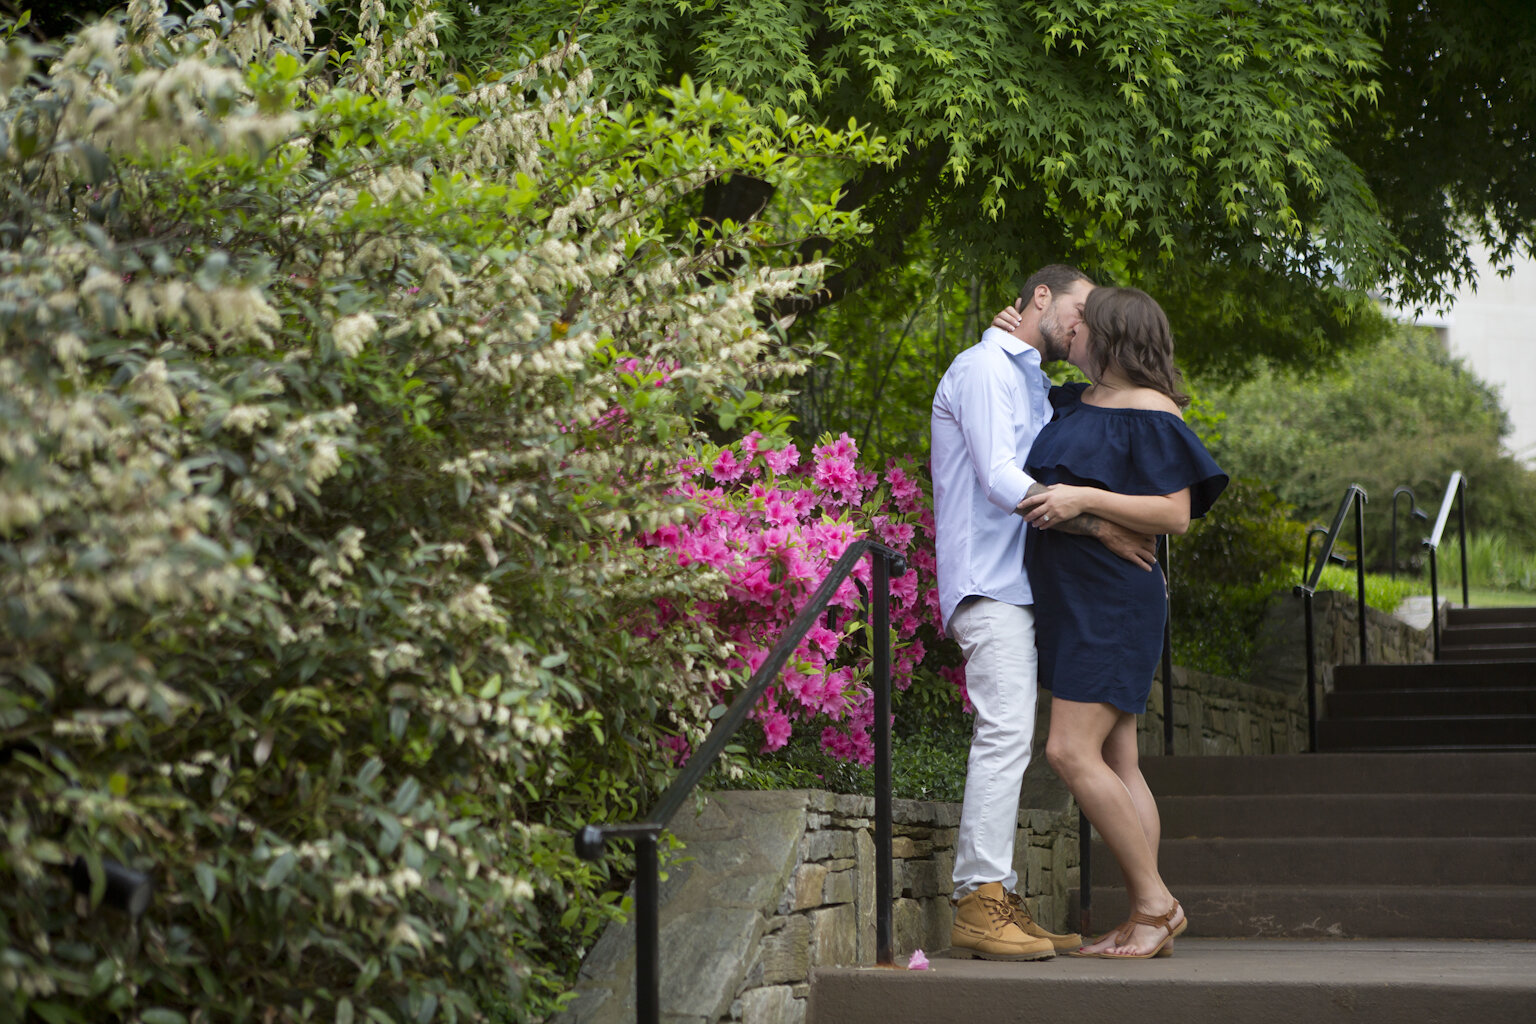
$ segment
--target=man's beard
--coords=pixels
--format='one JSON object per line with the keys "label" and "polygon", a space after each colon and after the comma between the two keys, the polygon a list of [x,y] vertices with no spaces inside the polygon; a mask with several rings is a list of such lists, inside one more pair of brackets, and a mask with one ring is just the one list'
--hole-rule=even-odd
{"label": "man's beard", "polygon": [[1042,352],[1042,362],[1062,361],[1068,359],[1070,351],[1070,340],[1059,321],[1049,309],[1043,313],[1039,322],[1039,328],[1043,343]]}

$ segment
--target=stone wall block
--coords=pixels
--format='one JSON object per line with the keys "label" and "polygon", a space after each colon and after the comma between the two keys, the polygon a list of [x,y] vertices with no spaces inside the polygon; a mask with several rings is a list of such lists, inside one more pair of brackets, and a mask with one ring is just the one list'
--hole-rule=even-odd
{"label": "stone wall block", "polygon": [[[939,866],[931,859],[898,860],[893,880],[897,893],[915,899],[927,899],[935,897],[945,892],[946,886],[939,873]],[[952,889],[952,880],[946,887]]]}
{"label": "stone wall block", "polygon": [[836,794],[833,798],[832,809],[834,814],[847,818],[859,818],[868,819],[874,816],[874,802],[871,796],[856,794]]}
{"label": "stone wall block", "polygon": [[793,990],[790,986],[770,986],[746,991],[741,998],[740,1024],[804,1024],[806,1003],[802,1000],[795,998]]}
{"label": "stone wall block", "polygon": [[802,863],[797,868],[789,893],[788,910],[797,911],[821,905],[824,887],[829,873],[826,863]]}
{"label": "stone wall block", "polygon": [[854,905],[842,905],[809,911],[811,961],[814,966],[855,966],[859,961],[859,918]]}
{"label": "stone wall block", "polygon": [[821,898],[822,905],[851,904],[857,903],[857,888],[858,882],[856,870],[847,870],[827,874],[824,880]]}
{"label": "stone wall block", "polygon": [[875,855],[873,836],[868,830],[855,833],[856,841],[855,876],[857,884],[855,905],[856,915],[856,933],[855,944],[858,964],[873,964],[876,960],[876,929],[875,924],[876,902]]}
{"label": "stone wall block", "polygon": [[807,833],[802,840],[802,859],[806,861],[822,861],[837,858],[854,858],[854,833],[841,830],[823,830]]}
{"label": "stone wall block", "polygon": [[781,919],[782,926],[766,936],[762,945],[760,984],[804,983],[808,978],[811,961],[811,921],[805,914],[795,914]]}

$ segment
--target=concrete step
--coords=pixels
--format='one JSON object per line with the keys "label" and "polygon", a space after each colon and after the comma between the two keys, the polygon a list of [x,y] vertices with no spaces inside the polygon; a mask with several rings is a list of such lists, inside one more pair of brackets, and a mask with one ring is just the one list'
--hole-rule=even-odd
{"label": "concrete step", "polygon": [[1327,696],[1325,718],[1332,719],[1391,717],[1453,716],[1460,714],[1485,715],[1536,715],[1536,685],[1524,686],[1418,688],[1337,691]]}
{"label": "concrete step", "polygon": [[1536,644],[1536,623],[1516,622],[1502,622],[1489,624],[1448,626],[1442,632],[1442,645],[1464,646],[1471,644]]}
{"label": "concrete step", "polygon": [[1536,714],[1459,714],[1428,717],[1397,717],[1321,718],[1317,724],[1317,746],[1322,751],[1405,750],[1463,749],[1473,747],[1497,747],[1507,749],[1536,748]]}
{"label": "concrete step", "polygon": [[1496,608],[1449,608],[1446,622],[1448,626],[1477,625],[1500,623],[1519,623],[1536,624],[1536,607],[1500,607]]}
{"label": "concrete step", "polygon": [[1536,644],[1506,643],[1483,643],[1460,645],[1448,645],[1442,641],[1440,661],[1536,661]]}
{"label": "concrete step", "polygon": [[1424,837],[1536,836],[1536,793],[1515,794],[1278,794],[1211,796],[1158,796],[1163,838],[1249,838],[1275,836],[1389,837],[1403,834],[1404,822],[1411,822],[1416,834]]}
{"label": "concrete step", "polygon": [[1124,962],[1060,957],[1041,963],[1000,963],[935,958],[927,971],[868,968],[817,968],[809,991],[806,1024],[929,1024],[936,1021],[1133,1021],[1159,1024],[1369,1024],[1529,1024],[1536,1001],[1536,945],[1512,942],[1366,942],[1181,939],[1172,958]]}
{"label": "concrete step", "polygon": [[[1536,886],[1294,886],[1274,885],[1232,886],[1184,884],[1170,886],[1190,919],[1189,937],[1386,938],[1536,940]],[[1117,887],[1095,887],[1091,907],[1091,928],[1082,930],[1091,935],[1103,934],[1129,917],[1125,891]],[[1076,905],[1069,912],[1069,927],[1082,929]],[[1528,967],[1536,977],[1535,956]]]}
{"label": "concrete step", "polygon": [[1340,693],[1358,690],[1413,689],[1530,687],[1536,684],[1536,661],[1483,663],[1453,662],[1402,665],[1378,664],[1336,666],[1334,670],[1334,693]]}
{"label": "concrete step", "polygon": [[[1183,886],[1372,886],[1511,885],[1536,887],[1536,837],[1292,837],[1163,839],[1157,864],[1164,881],[1177,894]],[[1120,870],[1109,848],[1096,841],[1091,854],[1094,888],[1122,885]]]}
{"label": "concrete step", "polygon": [[1490,752],[1472,754],[1430,753],[1409,757],[1388,753],[1329,753],[1284,755],[1143,757],[1139,764],[1154,794],[1161,800],[1165,795],[1247,795],[1292,793],[1536,793],[1536,752]]}

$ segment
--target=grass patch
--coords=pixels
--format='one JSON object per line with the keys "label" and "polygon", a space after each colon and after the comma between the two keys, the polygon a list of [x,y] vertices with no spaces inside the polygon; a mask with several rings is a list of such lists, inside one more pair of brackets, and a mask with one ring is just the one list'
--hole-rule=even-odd
{"label": "grass patch", "polygon": [[[1469,606],[1474,608],[1485,607],[1536,607],[1536,593],[1520,590],[1498,590],[1487,588],[1471,587],[1469,591]],[[1442,599],[1448,599],[1459,603],[1462,594],[1458,585],[1448,592],[1442,589]]]}
{"label": "grass patch", "polygon": [[[1390,613],[1401,605],[1407,597],[1430,593],[1428,579],[1421,580],[1401,575],[1395,579],[1388,575],[1367,572],[1365,576],[1366,603],[1370,606]],[[1355,569],[1331,565],[1325,567],[1319,581],[1318,589],[1338,591],[1356,594],[1358,579]]]}

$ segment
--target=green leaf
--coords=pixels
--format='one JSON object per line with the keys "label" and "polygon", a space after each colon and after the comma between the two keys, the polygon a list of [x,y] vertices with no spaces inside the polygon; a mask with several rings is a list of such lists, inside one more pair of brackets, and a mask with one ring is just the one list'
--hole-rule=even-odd
{"label": "green leaf", "polygon": [[211,902],[216,898],[218,885],[217,874],[213,867],[204,862],[199,862],[194,867],[194,874],[199,887],[206,901]]}
{"label": "green leaf", "polygon": [[297,863],[295,855],[292,851],[285,851],[270,865],[262,880],[261,885],[263,889],[274,889],[282,885]]}
{"label": "green leaf", "polygon": [[143,1024],[187,1024],[187,1018],[180,1012],[165,1008],[150,1008],[140,1012],[139,1016]]}
{"label": "green leaf", "polygon": [[47,1002],[32,1001],[25,1004],[28,1010],[36,1014],[49,1024],[79,1024],[86,1019],[78,1010],[51,1001]]}
{"label": "green leaf", "polygon": [[401,784],[391,805],[396,814],[404,816],[415,806],[420,796],[421,788],[419,782],[413,777],[409,777]]}

